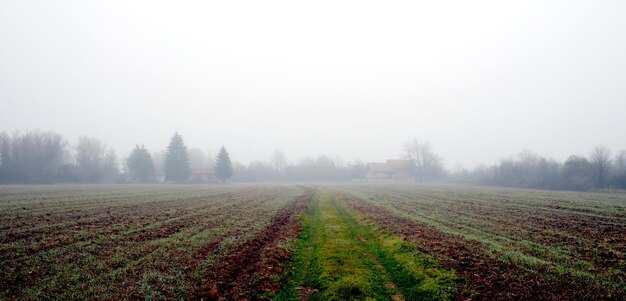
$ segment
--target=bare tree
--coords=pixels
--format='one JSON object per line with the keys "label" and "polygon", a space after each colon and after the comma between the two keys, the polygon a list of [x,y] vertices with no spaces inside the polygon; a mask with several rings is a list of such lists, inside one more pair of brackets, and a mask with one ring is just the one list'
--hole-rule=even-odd
{"label": "bare tree", "polygon": [[412,141],[405,143],[404,147],[405,149],[405,158],[414,162],[417,180],[422,181],[429,178],[432,179],[438,177],[443,173],[443,169],[440,157],[434,153],[431,149],[430,143],[427,140],[422,142],[417,139],[413,139]]}
{"label": "bare tree", "polygon": [[113,181],[118,172],[117,159],[113,150],[108,148],[104,143],[97,139],[84,136],[81,135],[75,148],[75,159],[77,167],[81,175],[83,181],[90,182],[108,182]]}
{"label": "bare tree", "polygon": [[10,136],[5,133],[0,133],[0,181],[20,183],[53,183],[61,178],[60,171],[62,166],[67,163],[67,142],[63,139],[61,135],[51,132],[44,132],[38,131],[29,131],[22,134],[17,132]]}
{"label": "bare tree", "polygon": [[620,150],[616,155],[614,160],[614,164],[615,172],[618,174],[622,174],[626,173],[626,150]]}
{"label": "bare tree", "polygon": [[420,143],[416,138],[409,142],[405,143],[404,147],[405,149],[405,159],[412,160],[415,166],[416,173],[420,181],[423,181],[424,166],[423,157],[422,153],[423,153],[425,147],[430,147],[426,144]]}
{"label": "bare tree", "polygon": [[609,149],[603,146],[598,146],[591,152],[590,156],[594,169],[596,182],[599,188],[605,188],[606,186],[608,176],[611,166],[610,152]]}
{"label": "bare tree", "polygon": [[114,150],[110,148],[106,152],[104,159],[104,162],[102,168],[102,172],[100,182],[111,182],[115,181],[117,176],[119,175],[119,171],[118,160]]}
{"label": "bare tree", "polygon": [[592,188],[594,180],[592,175],[594,168],[593,164],[585,157],[581,156],[572,155],[564,162],[563,167],[563,177],[565,188],[575,190],[588,190]]}
{"label": "bare tree", "polygon": [[336,167],[335,163],[332,158],[326,155],[319,155],[315,161],[314,173],[316,180],[320,180],[331,181],[335,180],[337,167]]}
{"label": "bare tree", "polygon": [[6,165],[9,160],[10,152],[10,142],[11,140],[9,135],[5,132],[1,132],[0,135],[0,167],[1,169],[3,165]]}
{"label": "bare tree", "polygon": [[616,154],[613,165],[612,185],[626,190],[626,150],[621,150]]}
{"label": "bare tree", "polygon": [[287,159],[285,153],[279,150],[276,150],[272,155],[270,160],[273,167],[280,172],[284,171],[284,170],[287,165]]}

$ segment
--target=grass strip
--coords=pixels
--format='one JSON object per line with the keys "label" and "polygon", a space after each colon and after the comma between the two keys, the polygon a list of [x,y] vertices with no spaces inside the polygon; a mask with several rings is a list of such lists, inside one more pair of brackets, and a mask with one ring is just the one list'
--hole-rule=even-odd
{"label": "grass strip", "polygon": [[308,211],[302,218],[303,230],[292,246],[295,250],[290,277],[282,290],[275,296],[274,300],[449,300],[454,297],[459,279],[453,271],[445,270],[432,256],[417,252],[414,244],[378,229],[374,223],[362,216],[348,211],[343,203],[334,192],[322,190],[316,194]]}

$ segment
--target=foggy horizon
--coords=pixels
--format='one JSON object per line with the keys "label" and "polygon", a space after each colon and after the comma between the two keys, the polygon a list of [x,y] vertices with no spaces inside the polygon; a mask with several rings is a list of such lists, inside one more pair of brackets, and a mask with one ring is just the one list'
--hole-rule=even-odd
{"label": "foggy horizon", "polygon": [[154,153],[165,149],[174,131],[181,134],[189,148],[198,148],[215,156],[222,145],[227,148],[234,162],[267,161],[275,150],[284,151],[290,162],[323,154],[348,162],[360,159],[364,163],[402,157],[404,143],[414,138],[428,140],[449,170],[459,163],[468,170],[480,164],[491,164],[525,150],[562,161],[572,154],[587,155],[597,145],[603,145],[615,152],[626,147],[626,58],[626,19],[622,17],[626,3],[619,1],[582,2],[572,1],[509,3],[486,1],[470,3],[448,1],[429,4],[398,2],[382,7],[373,2],[320,2],[310,5],[286,2],[209,4],[190,1],[180,5],[149,1],[96,3],[75,1],[65,3],[5,1],[0,6],[0,103],[0,131],[44,130],[60,133],[73,145],[81,134],[100,139],[114,149],[121,160],[139,143]]}

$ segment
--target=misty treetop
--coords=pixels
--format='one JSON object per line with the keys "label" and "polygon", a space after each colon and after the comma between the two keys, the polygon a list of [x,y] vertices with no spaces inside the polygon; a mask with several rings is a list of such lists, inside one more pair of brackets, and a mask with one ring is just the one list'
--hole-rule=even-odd
{"label": "misty treetop", "polygon": [[68,149],[68,144],[61,135],[52,132],[32,131],[28,131],[22,134],[18,132],[11,135],[4,132],[0,134],[0,183],[52,183],[62,181],[66,176],[64,171],[69,168],[66,166],[70,160],[70,153]]}
{"label": "misty treetop", "polygon": [[[212,163],[201,150],[195,149],[188,151],[180,134],[174,133],[166,150],[154,152],[157,156],[153,158],[146,147],[137,145],[123,161],[124,173],[120,172],[117,157],[113,149],[109,147],[103,142],[95,138],[84,136],[79,137],[73,146],[57,133],[36,130],[9,134],[5,132],[0,132],[0,183],[9,184],[66,183],[92,183],[135,182],[152,182],[162,181],[183,182],[188,181],[192,167],[208,170],[212,170]],[[164,178],[157,178],[157,171],[166,173]]]}
{"label": "misty treetop", "polygon": [[115,180],[119,172],[117,164],[117,159],[113,150],[107,147],[107,145],[98,139],[84,136],[79,137],[77,145],[75,147],[75,160],[77,169],[82,182],[90,182],[94,183],[103,182],[111,182]]}
{"label": "misty treetop", "polygon": [[427,141],[421,141],[417,139],[413,139],[412,141],[405,143],[404,147],[405,149],[405,159],[410,160],[413,164],[416,175],[416,180],[421,182],[426,181],[430,181],[439,179],[443,177],[445,173],[442,163],[442,159],[433,151],[429,142]]}
{"label": "misty treetop", "polygon": [[98,139],[82,136],[78,140],[77,144],[71,148],[61,135],[51,132],[38,131],[17,132],[12,135],[4,133],[0,134],[0,183],[25,183],[89,182],[94,183],[111,182],[118,176],[117,161],[115,152]]}
{"label": "misty treetop", "polygon": [[155,167],[151,156],[147,149],[143,146],[136,145],[135,149],[134,149],[126,160],[126,167],[130,177],[134,180],[142,182],[146,182],[154,179],[155,173]]}
{"label": "misty treetop", "polygon": [[215,174],[218,178],[224,182],[231,178],[233,175],[233,169],[231,160],[229,155],[224,146],[222,146],[216,159],[215,168]]}
{"label": "misty treetop", "polygon": [[180,182],[188,179],[191,173],[188,153],[186,145],[185,145],[182,137],[176,132],[171,138],[169,145],[168,145],[164,163],[165,180],[168,181]]}
{"label": "misty treetop", "polygon": [[515,158],[504,159],[490,167],[481,166],[471,172],[463,170],[449,176],[450,181],[457,181],[481,184],[527,188],[576,190],[583,191],[609,188],[626,189],[626,150],[619,151],[614,157],[607,148],[600,146],[593,149],[588,157],[581,155],[570,155],[564,163],[551,159],[542,157],[529,151],[523,151]]}

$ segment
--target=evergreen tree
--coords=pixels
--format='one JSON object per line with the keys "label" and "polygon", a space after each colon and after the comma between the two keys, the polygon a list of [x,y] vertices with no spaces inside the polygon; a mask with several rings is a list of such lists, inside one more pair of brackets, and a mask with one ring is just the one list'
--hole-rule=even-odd
{"label": "evergreen tree", "polygon": [[130,154],[126,161],[126,165],[131,176],[135,179],[140,181],[145,182],[149,180],[154,177],[155,171],[154,163],[150,154],[143,145],[140,148],[137,144],[135,148]]}
{"label": "evergreen tree", "polygon": [[218,178],[224,182],[229,179],[233,176],[233,170],[231,161],[229,155],[223,146],[220,150],[218,155],[216,159],[215,173]]}
{"label": "evergreen tree", "polygon": [[182,137],[176,132],[172,137],[167,149],[165,160],[165,181],[174,181],[179,182],[187,180],[190,174],[189,159],[187,148],[184,143]]}

